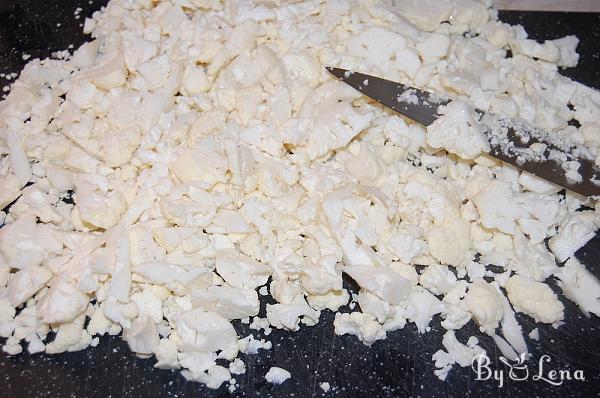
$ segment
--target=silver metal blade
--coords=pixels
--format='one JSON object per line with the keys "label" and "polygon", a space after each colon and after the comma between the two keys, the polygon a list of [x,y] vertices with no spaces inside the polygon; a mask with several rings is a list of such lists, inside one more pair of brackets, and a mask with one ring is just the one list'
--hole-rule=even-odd
{"label": "silver metal blade", "polygon": [[[373,76],[334,67],[327,67],[328,71],[344,82],[385,106],[424,125],[428,125],[434,122],[439,116],[437,110],[440,105],[446,105],[449,100],[421,90],[395,82]],[[578,172],[582,178],[579,182],[567,178],[565,171],[562,166],[563,162],[558,160],[524,161],[517,150],[508,153],[499,146],[491,145],[490,156],[515,166],[532,174],[584,196],[600,196],[600,169],[594,164],[593,160],[575,157],[567,151],[541,139],[533,139],[524,144],[513,129],[508,127],[508,137],[516,148],[526,148],[533,142],[540,142],[546,144],[549,150],[557,151],[565,153],[568,160],[576,160],[580,165]]]}
{"label": "silver metal blade", "polygon": [[341,68],[327,67],[328,71],[341,80],[354,88],[385,106],[390,108],[424,125],[429,125],[438,118],[437,110],[440,105],[446,105],[449,101],[438,96],[392,81],[356,72],[352,72]]}

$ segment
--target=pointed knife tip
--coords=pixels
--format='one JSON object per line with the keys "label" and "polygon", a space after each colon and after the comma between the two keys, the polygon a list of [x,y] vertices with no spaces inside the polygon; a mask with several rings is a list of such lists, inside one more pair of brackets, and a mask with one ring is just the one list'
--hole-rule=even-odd
{"label": "pointed knife tip", "polygon": [[337,78],[342,79],[344,78],[344,74],[348,71],[347,70],[340,68],[328,66],[326,66],[325,69],[330,73],[337,77]]}

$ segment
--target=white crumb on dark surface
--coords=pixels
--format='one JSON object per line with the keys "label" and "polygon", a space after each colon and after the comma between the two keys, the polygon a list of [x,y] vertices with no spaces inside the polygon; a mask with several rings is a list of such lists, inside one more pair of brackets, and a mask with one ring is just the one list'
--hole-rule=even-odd
{"label": "white crumb on dark surface", "polygon": [[283,368],[277,367],[271,367],[267,373],[266,372],[265,378],[269,383],[278,385],[284,383],[287,379],[291,378],[291,373]]}

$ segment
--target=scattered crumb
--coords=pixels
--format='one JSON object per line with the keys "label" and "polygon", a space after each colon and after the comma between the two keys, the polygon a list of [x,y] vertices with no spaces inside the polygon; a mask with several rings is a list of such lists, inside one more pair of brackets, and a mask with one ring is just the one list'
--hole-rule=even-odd
{"label": "scattered crumb", "polygon": [[319,387],[326,393],[331,389],[330,384],[327,382],[323,382],[319,384]]}
{"label": "scattered crumb", "polygon": [[291,373],[286,370],[282,368],[276,367],[271,367],[265,376],[265,378],[269,383],[274,384],[281,384],[291,377]]}
{"label": "scattered crumb", "polygon": [[539,340],[540,337],[538,328],[535,328],[529,333],[529,337],[534,340]]}

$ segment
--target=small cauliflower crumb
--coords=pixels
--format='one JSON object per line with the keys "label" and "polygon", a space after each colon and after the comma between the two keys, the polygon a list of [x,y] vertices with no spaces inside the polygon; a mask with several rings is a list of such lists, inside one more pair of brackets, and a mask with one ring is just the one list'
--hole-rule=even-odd
{"label": "small cauliflower crumb", "polygon": [[280,384],[284,383],[287,379],[291,378],[291,373],[284,369],[279,367],[271,367],[267,373],[266,372],[265,378],[269,383],[274,384]]}
{"label": "small cauliflower crumb", "polygon": [[529,337],[534,340],[539,340],[540,338],[539,330],[538,328],[534,328],[529,334]]}

